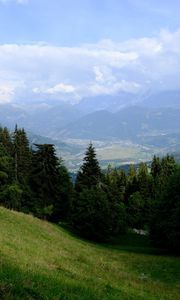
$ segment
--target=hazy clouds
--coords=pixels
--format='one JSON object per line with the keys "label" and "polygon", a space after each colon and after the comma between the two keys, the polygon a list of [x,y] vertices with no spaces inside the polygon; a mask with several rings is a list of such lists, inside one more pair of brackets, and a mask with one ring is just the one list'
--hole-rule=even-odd
{"label": "hazy clouds", "polygon": [[136,93],[144,91],[148,89],[175,89],[180,88],[180,30],[173,32],[167,30],[163,30],[156,36],[149,38],[133,39],[118,43],[111,40],[103,40],[95,44],[87,44],[76,47],[60,47],[48,44],[8,44],[0,45],[0,102],[16,101],[19,98],[26,98],[26,94],[41,98],[49,95],[53,99],[79,101],[82,97],[101,94],[116,94],[122,91]]}

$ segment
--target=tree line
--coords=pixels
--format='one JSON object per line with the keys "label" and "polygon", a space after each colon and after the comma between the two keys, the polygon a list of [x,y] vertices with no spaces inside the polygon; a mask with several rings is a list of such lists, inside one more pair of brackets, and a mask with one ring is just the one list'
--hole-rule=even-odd
{"label": "tree line", "polygon": [[16,126],[15,131],[11,134],[7,128],[0,127],[0,204],[8,208],[32,214],[40,218],[55,222],[66,222],[78,233],[87,238],[99,241],[107,241],[126,232],[130,228],[143,229],[148,231],[151,239],[156,245],[176,250],[180,249],[180,230],[179,226],[180,212],[180,169],[173,156],[167,155],[162,158],[154,156],[150,166],[142,161],[137,168],[131,164],[127,172],[110,166],[105,172],[101,170],[93,144],[89,144],[85,153],[83,163],[78,172],[74,185],[69,174],[61,159],[57,157],[54,145],[50,144],[37,144],[31,147],[24,129],[20,129]]}

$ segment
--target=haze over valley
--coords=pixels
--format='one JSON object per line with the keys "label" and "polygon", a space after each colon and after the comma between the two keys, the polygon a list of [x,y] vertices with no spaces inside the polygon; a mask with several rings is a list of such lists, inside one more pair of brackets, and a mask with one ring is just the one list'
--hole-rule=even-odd
{"label": "haze over valley", "polygon": [[78,168],[86,147],[89,141],[93,141],[97,149],[97,153],[102,165],[107,167],[108,163],[115,165],[119,165],[132,162],[138,162],[144,160],[151,160],[153,154],[174,153],[180,151],[180,90],[173,91],[165,91],[140,95],[136,95],[124,92],[113,96],[99,96],[82,99],[79,103],[73,104],[58,100],[52,103],[48,99],[42,102],[37,100],[32,103],[24,102],[20,103],[15,101],[0,105],[1,109],[0,115],[1,123],[13,130],[16,123],[20,127],[24,127],[29,133],[32,143],[43,141],[48,141],[55,144],[59,155],[63,157],[68,167],[73,170]]}

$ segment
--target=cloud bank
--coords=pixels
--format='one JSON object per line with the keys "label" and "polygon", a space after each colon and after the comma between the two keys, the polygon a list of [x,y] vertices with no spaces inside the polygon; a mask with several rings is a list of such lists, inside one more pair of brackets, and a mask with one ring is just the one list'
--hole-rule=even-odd
{"label": "cloud bank", "polygon": [[39,99],[45,98],[68,101],[79,101],[84,97],[98,95],[110,95],[117,94],[121,92],[139,93],[151,89],[180,89],[180,30],[173,32],[166,30],[162,30],[158,36],[150,38],[134,39],[125,41],[122,43],[116,43],[111,40],[103,40],[96,44],[82,45],[78,47],[63,47],[39,43],[40,44],[24,44],[26,45],[10,44],[0,45],[0,102],[18,101],[18,99],[25,99],[28,97]]}

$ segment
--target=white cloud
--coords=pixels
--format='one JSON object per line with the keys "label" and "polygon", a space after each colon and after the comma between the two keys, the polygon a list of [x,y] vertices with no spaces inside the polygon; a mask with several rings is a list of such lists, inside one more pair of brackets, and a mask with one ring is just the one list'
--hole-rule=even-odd
{"label": "white cloud", "polygon": [[91,90],[92,95],[113,95],[118,93],[121,92],[137,93],[141,88],[140,84],[138,84],[134,82],[130,82],[123,80],[122,81],[116,82],[110,85],[105,85],[95,84],[90,87],[90,92]]}
{"label": "white cloud", "polygon": [[108,83],[110,84],[115,82],[116,81],[116,77],[114,76],[112,72],[112,68],[108,67],[104,65],[100,65],[102,66],[94,66],[93,69],[95,76],[95,78],[96,82],[101,83]]}
{"label": "white cloud", "polygon": [[55,95],[61,93],[70,94],[68,93],[73,93],[75,92],[75,88],[71,85],[69,85],[62,83],[60,83],[52,87],[46,88],[48,87],[34,88],[33,91],[35,93],[42,93],[54,95],[55,93]]}
{"label": "white cloud", "polygon": [[60,83],[51,88],[47,89],[47,93],[51,94],[62,93],[73,93],[75,92],[75,88],[71,85],[67,85],[62,83]]}
{"label": "white cloud", "polygon": [[12,98],[13,100],[14,92],[14,87],[7,83],[3,83],[5,84],[0,84],[0,104],[3,104],[11,102]]}
{"label": "white cloud", "polygon": [[14,87],[14,95],[9,96],[10,100],[26,97],[27,94],[33,97],[46,96],[51,98],[72,100],[96,94],[115,94],[124,91],[136,93],[142,90],[158,88],[180,88],[180,30],[173,32],[162,30],[158,36],[151,38],[145,38],[126,41],[122,43],[115,43],[110,40],[103,40],[96,44],[84,45],[77,47],[61,47],[44,44],[38,44],[22,45],[10,44],[0,45],[0,60],[1,64],[0,73],[0,83],[5,82]]}

